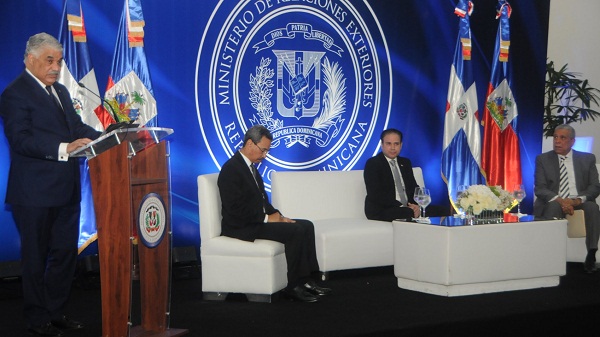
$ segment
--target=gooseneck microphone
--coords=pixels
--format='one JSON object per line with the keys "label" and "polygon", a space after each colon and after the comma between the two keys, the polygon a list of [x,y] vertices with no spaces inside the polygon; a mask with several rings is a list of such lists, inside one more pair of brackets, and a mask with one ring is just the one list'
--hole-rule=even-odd
{"label": "gooseneck microphone", "polygon": [[113,109],[113,108],[106,100],[102,98],[96,93],[90,89],[86,87],[84,83],[80,82],[78,82],[78,84],[80,87],[85,89],[101,100],[101,101],[103,104],[103,105],[108,107],[112,116],[116,123],[117,121],[118,123],[117,115]]}
{"label": "gooseneck microphone", "polygon": [[85,89],[100,99],[103,104],[103,106],[107,106],[109,109],[112,116],[116,123],[112,124],[111,124],[106,128],[105,133],[107,133],[113,130],[128,127],[137,127],[137,125],[132,123],[135,122],[132,120],[128,122],[118,122],[117,114],[116,113],[113,108],[109,103],[109,102],[102,98],[100,96],[90,89],[86,87],[84,83],[80,82],[77,83],[80,87]]}

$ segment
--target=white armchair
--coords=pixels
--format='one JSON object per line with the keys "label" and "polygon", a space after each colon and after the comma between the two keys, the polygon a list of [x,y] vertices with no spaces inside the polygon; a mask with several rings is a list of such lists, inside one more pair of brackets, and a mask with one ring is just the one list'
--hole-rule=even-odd
{"label": "white armchair", "polygon": [[[566,219],[568,220],[567,231],[568,238],[567,241],[567,262],[582,262],[585,260],[587,253],[585,242],[585,238],[586,234],[585,225],[584,212],[581,210],[576,210],[573,216],[567,215]],[[596,259],[600,261],[600,251],[596,253]],[[600,205],[600,195],[595,201]],[[596,164],[598,171],[600,171],[600,164]]]}
{"label": "white armchair", "polygon": [[200,252],[202,272],[202,284],[203,298],[207,300],[224,300],[229,293],[244,293],[250,302],[271,302],[272,295],[287,286],[287,267],[283,243],[267,240],[257,240],[253,242],[249,242],[228,237],[221,236],[221,201],[217,183],[218,173],[198,176],[198,190],[200,225]]}

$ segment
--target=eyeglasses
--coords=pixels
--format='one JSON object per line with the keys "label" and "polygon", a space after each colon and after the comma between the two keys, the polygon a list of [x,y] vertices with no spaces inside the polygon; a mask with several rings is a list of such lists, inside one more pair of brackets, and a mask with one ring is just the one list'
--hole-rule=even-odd
{"label": "eyeglasses", "polygon": [[261,152],[265,155],[267,155],[269,153],[270,149],[262,148],[260,146],[259,147],[257,143],[254,143]]}

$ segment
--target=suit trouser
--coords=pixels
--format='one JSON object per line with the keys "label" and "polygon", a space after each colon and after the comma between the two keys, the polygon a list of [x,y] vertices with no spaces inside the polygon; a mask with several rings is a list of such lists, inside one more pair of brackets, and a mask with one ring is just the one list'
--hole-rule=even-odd
{"label": "suit trouser", "polygon": [[[598,204],[590,201],[586,201],[574,209],[580,209],[584,211],[585,224],[586,230],[586,246],[588,250],[598,248],[598,243],[600,236],[600,212]],[[560,204],[553,200],[552,202],[546,203],[542,211],[542,217],[547,219],[556,218],[564,218],[565,214],[562,210]]]}
{"label": "suit trouser", "polygon": [[287,270],[288,288],[293,288],[305,282],[309,279],[311,273],[319,270],[318,262],[316,256],[314,227],[311,221],[300,219],[295,219],[296,223],[287,223],[279,222],[265,223],[260,225],[256,238],[270,240],[280,242],[284,244],[288,271]]}
{"label": "suit trouser", "polygon": [[66,303],[69,296],[76,267],[77,253],[77,245],[79,233],[79,225],[80,203],[59,207],[36,207],[12,205],[13,215],[21,237],[21,248],[22,282],[24,302],[24,315],[29,326],[37,326],[61,317]]}
{"label": "suit trouser", "polygon": [[377,216],[367,217],[371,220],[375,220],[384,221],[390,222],[399,219],[411,220],[414,216],[414,213],[412,209],[408,207],[391,207],[383,210],[376,215]]}
{"label": "suit trouser", "polygon": [[[414,213],[412,209],[408,207],[390,207],[383,210],[374,216],[368,217],[370,220],[374,220],[385,221],[390,222],[399,219],[404,219],[409,220],[414,218]],[[449,216],[450,214],[449,210],[441,206],[435,205],[430,205],[425,208],[426,212],[425,216],[430,217]]]}

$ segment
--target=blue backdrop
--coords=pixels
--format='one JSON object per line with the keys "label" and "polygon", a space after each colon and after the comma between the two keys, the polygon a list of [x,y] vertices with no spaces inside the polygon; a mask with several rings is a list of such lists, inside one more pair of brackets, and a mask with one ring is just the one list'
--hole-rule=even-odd
{"label": "blue backdrop", "polygon": [[[382,114],[369,137],[365,137],[360,154],[341,169],[362,169],[366,159],[378,151],[377,142],[379,134],[385,127],[395,127],[405,132],[402,155],[411,158],[413,165],[423,167],[427,185],[432,190],[434,203],[448,205],[446,187],[440,176],[440,162],[448,82],[457,37],[458,19],[453,13],[456,2],[451,0],[301,1],[256,0],[246,4],[257,13],[266,13],[269,6],[283,9],[277,14],[285,19],[284,6],[322,7],[329,9],[340,7],[357,9],[356,13],[345,11],[364,23],[372,32],[372,56],[381,56],[385,80],[380,84],[385,100],[381,105],[382,111],[365,112]],[[176,130],[171,137],[172,223],[175,246],[199,245],[198,208],[196,177],[200,174],[216,172],[227,157],[216,153],[229,151],[217,137],[213,120],[222,114],[208,102],[209,88],[204,88],[210,67],[209,43],[220,44],[218,27],[225,27],[225,8],[232,14],[238,1],[194,0],[173,1],[142,1],[145,23],[145,49],[158,108],[158,125]],[[523,178],[528,197],[522,205],[523,212],[532,212],[534,159],[541,149],[544,82],[550,1],[533,1],[513,0],[512,5],[510,57],[514,60],[513,92],[519,108],[518,134],[520,138]],[[58,36],[63,0],[4,0],[0,16],[1,48],[5,52],[0,79],[0,92],[22,71],[25,43],[29,36],[42,31]],[[82,1],[89,48],[102,95],[110,70],[123,0]],[[475,9],[471,19],[473,38],[473,63],[478,85],[479,113],[483,112],[483,104],[491,69],[491,60],[496,35],[495,0],[475,0]],[[3,206],[0,210],[0,261],[19,259],[19,238],[10,213]],[[2,136],[0,140],[0,199],[4,200],[9,161],[6,139]],[[324,169],[328,165],[295,167],[289,169]],[[244,12],[240,12],[239,21],[243,25]],[[294,16],[308,23],[308,17]],[[246,16],[249,32],[252,21]],[[281,158],[285,149],[278,149]]]}

